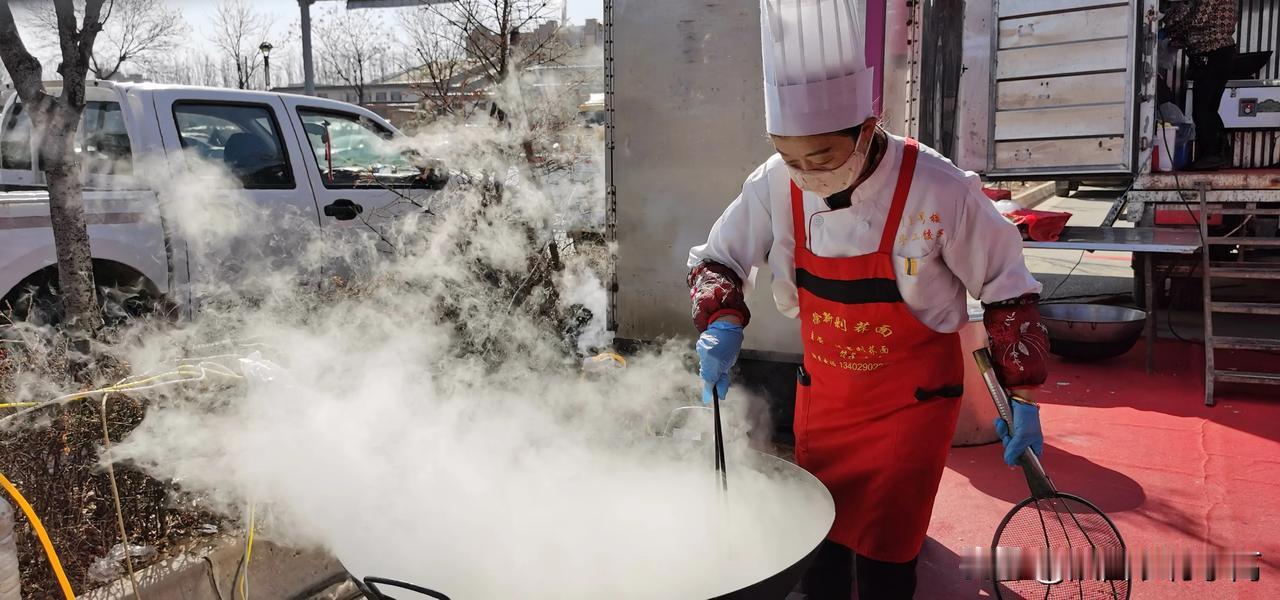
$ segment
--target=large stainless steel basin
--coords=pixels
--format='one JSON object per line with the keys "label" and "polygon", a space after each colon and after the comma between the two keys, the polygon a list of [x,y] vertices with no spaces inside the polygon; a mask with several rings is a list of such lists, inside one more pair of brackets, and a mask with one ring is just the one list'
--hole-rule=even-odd
{"label": "large stainless steel basin", "polygon": [[1042,319],[1048,331],[1051,352],[1067,358],[1083,360],[1098,360],[1118,356],[1130,350],[1143,333],[1146,312],[1140,310],[1107,305],[1062,303],[1039,305]]}

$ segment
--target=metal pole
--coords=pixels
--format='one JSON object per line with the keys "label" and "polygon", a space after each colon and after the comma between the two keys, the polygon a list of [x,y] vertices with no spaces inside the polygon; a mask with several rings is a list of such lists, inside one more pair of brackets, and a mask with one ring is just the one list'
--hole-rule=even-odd
{"label": "metal pole", "polygon": [[1147,335],[1147,375],[1151,375],[1156,369],[1156,268],[1155,261],[1151,260],[1152,252],[1142,252],[1142,286],[1146,295],[1142,300],[1147,303],[1147,322],[1143,326]]}
{"label": "metal pole", "polygon": [[20,592],[19,565],[14,536],[14,514],[12,509],[5,500],[0,499],[0,600],[21,600]]}
{"label": "metal pole", "polygon": [[1209,243],[1207,194],[1208,184],[1204,182],[1197,182],[1196,187],[1199,198],[1199,213],[1197,217],[1202,243],[1202,268],[1201,273],[1202,281],[1203,327],[1205,362],[1205,406],[1215,405],[1214,394],[1216,372],[1214,346],[1212,293],[1211,247]]}
{"label": "metal pole", "polygon": [[[603,42],[605,102],[605,191],[606,239],[609,244],[616,244],[617,200],[614,171],[615,129],[614,100],[614,62],[613,29],[615,21],[613,13],[613,0],[603,0],[603,25],[604,29]],[[606,317],[606,329],[611,332],[618,332],[617,311],[617,295],[618,289],[617,266],[617,252],[610,252],[608,274],[609,281]]]}
{"label": "metal pole", "polygon": [[315,96],[315,85],[312,56],[311,33],[311,24],[309,7],[314,0],[298,0],[301,14],[301,36],[304,77],[304,95]]}
{"label": "metal pole", "polygon": [[264,79],[265,89],[270,92],[271,86],[270,73],[269,56],[264,56]]}

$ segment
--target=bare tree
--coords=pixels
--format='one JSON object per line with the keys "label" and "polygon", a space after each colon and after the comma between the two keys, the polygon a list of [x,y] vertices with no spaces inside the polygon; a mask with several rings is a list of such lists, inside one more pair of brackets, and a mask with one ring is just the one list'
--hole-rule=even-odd
{"label": "bare tree", "polygon": [[348,11],[339,9],[317,18],[314,30],[320,57],[323,78],[342,83],[353,88],[358,104],[364,104],[367,99],[366,88],[369,83],[386,75],[385,60],[389,50],[389,31],[378,16],[366,14],[354,14]]}
{"label": "bare tree", "polygon": [[13,80],[25,113],[29,115],[38,139],[39,162],[48,184],[50,215],[56,250],[58,279],[66,327],[82,348],[101,326],[101,316],[97,308],[93,270],[82,191],[80,164],[73,150],[74,141],[85,105],[85,81],[90,65],[95,40],[102,27],[104,0],[86,0],[82,22],[78,24],[72,0],[54,0],[61,53],[58,72],[62,77],[62,86],[57,96],[50,94],[42,82],[41,62],[28,51],[17,28],[9,1],[0,2],[0,57]]}
{"label": "bare tree", "polygon": [[214,58],[203,52],[189,50],[181,53],[171,53],[167,58],[159,60],[153,65],[150,74],[155,81],[185,85],[212,86],[220,86],[227,77],[222,64]]}
{"label": "bare tree", "polygon": [[494,82],[504,82],[510,74],[527,66],[555,62],[564,56],[568,49],[554,27],[545,27],[561,3],[550,0],[458,0],[444,4],[426,4],[426,8],[450,25],[458,34],[452,38],[465,54],[483,65],[487,76]]}
{"label": "bare tree", "polygon": [[235,76],[235,85],[240,89],[247,89],[254,80],[255,75],[262,65],[262,59],[258,46],[268,36],[269,26],[264,15],[256,11],[244,0],[224,0],[218,5],[215,16],[213,36],[214,42],[227,60],[233,64]]}
{"label": "bare tree", "polygon": [[404,44],[407,57],[405,65],[407,69],[416,69],[417,73],[413,86],[435,115],[452,114],[472,81],[474,72],[455,40],[456,33],[451,26],[432,11],[427,9],[419,9],[404,15],[402,25],[405,33]]}
{"label": "bare tree", "polygon": [[[90,70],[97,79],[108,79],[118,73],[127,63],[150,66],[153,60],[174,49],[188,29],[180,10],[167,5],[161,0],[112,0],[103,14],[103,27],[97,38],[90,62]],[[47,31],[57,31],[57,15],[53,4],[37,4],[31,8],[32,19]],[[77,14],[83,14],[84,1],[76,1]]]}

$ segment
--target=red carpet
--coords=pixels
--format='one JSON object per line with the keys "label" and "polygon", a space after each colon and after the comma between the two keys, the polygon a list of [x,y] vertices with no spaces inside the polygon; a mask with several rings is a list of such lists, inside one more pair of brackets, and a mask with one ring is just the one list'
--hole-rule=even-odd
{"label": "red carpet", "polygon": [[[1280,393],[1276,387],[1220,386],[1215,408],[1203,406],[1202,347],[1172,342],[1157,346],[1157,374],[1144,373],[1142,343],[1126,356],[1103,363],[1054,363],[1048,381],[1038,396],[1046,439],[1043,464],[1059,489],[1091,500],[1112,518],[1130,549],[1261,551],[1263,556],[1260,582],[1203,582],[1203,572],[1193,582],[1134,582],[1133,599],[1233,598],[1280,599],[1280,420]],[[972,546],[987,546],[1003,514],[1028,494],[1022,474],[1003,465],[998,444],[953,450],[941,486],[921,563],[920,599],[991,597],[984,583],[965,580],[959,569],[960,557]],[[1247,368],[1247,362],[1269,361],[1274,372],[1277,356],[1229,356],[1218,353],[1219,366]]]}

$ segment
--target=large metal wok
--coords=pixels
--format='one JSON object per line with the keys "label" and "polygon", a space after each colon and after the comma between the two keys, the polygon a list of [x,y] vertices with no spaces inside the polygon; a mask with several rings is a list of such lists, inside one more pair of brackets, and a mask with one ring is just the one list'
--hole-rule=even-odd
{"label": "large metal wok", "polygon": [[1060,304],[1043,304],[1039,307],[1042,320],[1048,331],[1051,352],[1067,358],[1083,360],[1097,360],[1119,356],[1132,348],[1143,332],[1146,313],[1135,309],[1105,305],[1064,303]]}
{"label": "large metal wok", "polygon": [[[807,553],[787,558],[767,573],[759,573],[755,582],[735,590],[728,590],[707,600],[783,600],[792,592],[812,561],[820,544],[825,538],[834,520],[834,504],[825,486],[812,475],[794,464],[773,456],[750,450],[749,460],[755,460],[755,468],[769,473],[781,485],[800,486],[826,499],[818,510],[796,511],[793,515],[793,530],[810,537]],[[415,584],[430,584],[426,582],[409,583],[381,577],[352,575],[354,581],[369,600],[413,600],[419,598],[433,598],[437,600],[475,600],[469,598],[446,595],[449,590],[435,590]],[[671,427],[675,421],[668,418],[665,443],[678,444],[696,444],[707,446],[708,455],[714,440],[706,440],[674,439],[670,437]],[[733,494],[732,474],[734,462],[726,466],[727,474],[718,472],[717,476],[727,475],[724,501],[732,502]],[[685,421],[712,411],[699,407],[686,407],[678,410]],[[722,441],[717,428],[717,467],[721,467],[723,455]],[[704,600],[700,598],[683,598],[674,590],[667,598],[682,600]],[[393,596],[402,592],[412,593]]]}
{"label": "large metal wok", "polygon": [[[751,585],[717,596],[715,600],[783,600],[794,589],[813,560],[821,543],[825,538],[834,520],[834,505],[833,500],[828,509],[818,514],[795,514],[796,526],[820,531],[812,541],[813,548],[808,553],[791,564]],[[769,457],[778,463],[777,468],[788,473],[784,476],[793,478],[795,485],[802,485],[826,492],[825,486],[809,473],[795,465],[774,457]]]}

